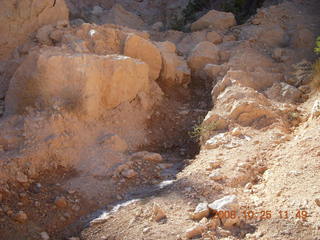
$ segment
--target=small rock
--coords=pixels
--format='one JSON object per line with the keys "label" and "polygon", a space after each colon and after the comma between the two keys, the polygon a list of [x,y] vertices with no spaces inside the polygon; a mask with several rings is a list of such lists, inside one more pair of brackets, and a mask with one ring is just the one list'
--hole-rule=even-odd
{"label": "small rock", "polygon": [[320,100],[316,100],[312,108],[311,114],[313,119],[314,118],[315,118],[319,116],[320,114]]}
{"label": "small rock", "polygon": [[13,215],[13,219],[18,222],[22,223],[26,222],[28,218],[26,213],[23,211],[19,211],[19,212]]}
{"label": "small rock", "polygon": [[192,219],[195,220],[201,220],[202,218],[207,217],[209,216],[209,212],[208,203],[199,203],[196,208],[194,212],[192,214]]}
{"label": "small rock", "polygon": [[49,240],[50,238],[47,232],[41,232],[40,235],[43,240]]}
{"label": "small rock", "polygon": [[150,231],[151,229],[151,227],[147,227],[143,229],[143,233],[146,233]]}
{"label": "small rock", "polygon": [[320,207],[320,199],[318,198],[319,199],[315,199],[315,203],[318,204],[316,205]]}
{"label": "small rock", "polygon": [[164,211],[158,204],[154,203],[153,210],[153,218],[152,216],[153,220],[154,220],[158,222],[159,221],[166,218],[166,215]]}
{"label": "small rock", "polygon": [[234,195],[229,195],[219,199],[208,205],[209,209],[213,210],[214,212],[223,211],[235,211],[236,218],[229,218],[231,217],[225,218],[220,218],[220,219],[222,223],[225,227],[230,227],[234,225],[234,224],[238,224],[240,221],[239,216],[238,218],[238,213],[240,209],[240,207],[236,196]]}
{"label": "small rock", "polygon": [[152,25],[152,30],[155,31],[161,31],[162,30],[164,26],[162,22],[156,22],[156,23]]}
{"label": "small rock", "polygon": [[248,183],[245,185],[245,189],[252,189],[253,186],[252,183]]}
{"label": "small rock", "polygon": [[99,7],[101,6],[95,5],[97,6],[94,6],[91,12],[93,15],[99,15],[103,13],[103,8]]}
{"label": "small rock", "polygon": [[23,184],[24,183],[28,183],[28,177],[24,174],[22,172],[18,172],[16,178],[16,179],[18,182]]}
{"label": "small rock", "polygon": [[213,218],[206,224],[208,225],[206,225],[208,229],[215,230],[217,230],[215,229],[221,225],[221,224],[220,220],[217,218]]}
{"label": "small rock", "polygon": [[0,192],[0,203],[3,199],[3,196]]}
{"label": "small rock", "polygon": [[219,227],[217,232],[218,232],[219,235],[223,237],[227,237],[231,235],[231,232],[227,230],[223,229]]}
{"label": "small rock", "polygon": [[221,167],[221,162],[219,161],[210,161],[209,163],[211,168],[214,169]]}
{"label": "small rock", "polygon": [[197,236],[203,235],[201,234],[206,231],[206,227],[202,225],[198,224],[200,225],[197,225],[191,228],[186,230],[186,237],[187,239],[191,239]]}
{"label": "small rock", "polygon": [[132,178],[136,177],[138,175],[137,172],[132,169],[125,169],[125,170],[121,172],[122,176],[124,176],[124,177],[129,179]]}
{"label": "small rock", "polygon": [[157,153],[149,153],[144,156],[144,160],[156,163],[159,163],[163,161],[163,159],[161,155]]}
{"label": "small rock", "polygon": [[232,136],[238,136],[242,135],[241,130],[241,129],[237,127],[233,129],[231,133]]}
{"label": "small rock", "polygon": [[210,179],[215,181],[219,181],[224,179],[224,177],[219,170],[216,170],[212,172],[209,176]]}
{"label": "small rock", "polygon": [[57,207],[60,208],[64,208],[68,206],[68,203],[65,197],[61,196],[62,197],[58,197],[54,200],[56,201],[54,202]]}

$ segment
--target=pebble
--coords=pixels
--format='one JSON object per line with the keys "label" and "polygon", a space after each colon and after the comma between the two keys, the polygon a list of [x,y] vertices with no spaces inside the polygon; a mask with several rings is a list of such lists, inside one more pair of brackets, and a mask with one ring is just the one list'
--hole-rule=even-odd
{"label": "pebble", "polygon": [[221,167],[221,162],[219,161],[210,161],[209,164],[212,169],[215,169]]}
{"label": "pebble", "polygon": [[231,235],[231,232],[225,229],[223,229],[219,227],[218,226],[218,231],[217,231],[219,235],[223,237],[227,237]]}
{"label": "pebble", "polygon": [[153,218],[152,216],[153,220],[154,220],[158,222],[159,221],[166,218],[166,215],[164,211],[158,204],[154,203],[153,210]]}
{"label": "pebble", "polygon": [[43,240],[49,240],[50,238],[47,232],[41,232],[40,235]]}
{"label": "pebble", "polygon": [[146,233],[150,231],[151,229],[151,227],[147,227],[143,229],[143,233]]}
{"label": "pebble", "polygon": [[199,224],[195,226],[186,230],[186,237],[187,239],[191,239],[197,236],[203,235],[202,234],[204,231],[205,233],[206,227],[204,226]]}
{"label": "pebble", "polygon": [[319,199],[315,199],[315,203],[318,204],[316,205],[320,207],[320,199],[318,198]]}
{"label": "pebble", "polygon": [[210,179],[216,181],[223,180],[224,178],[224,177],[219,170],[215,170],[217,171],[213,171],[209,176]]}
{"label": "pebble", "polygon": [[61,196],[56,198],[54,204],[55,202],[55,205],[59,208],[64,208],[68,206],[68,203],[65,197]]}
{"label": "pebble", "polygon": [[19,212],[13,215],[13,219],[18,222],[22,223],[26,222],[28,218],[26,213],[23,211],[19,211]]}
{"label": "pebble", "polygon": [[233,129],[231,133],[232,136],[239,136],[243,133],[241,133],[241,129],[237,127]]}
{"label": "pebble", "polygon": [[27,183],[28,181],[28,177],[24,174],[20,172],[18,172],[16,178],[16,180],[20,183]]}
{"label": "pebble", "polygon": [[248,183],[245,185],[245,189],[252,189],[253,186],[252,183],[248,182],[250,183]]}
{"label": "pebble", "polygon": [[144,156],[144,160],[151,162],[158,163],[163,162],[163,159],[161,155],[157,153],[149,153]]}
{"label": "pebble", "polygon": [[136,177],[138,175],[137,172],[132,169],[127,169],[121,172],[122,176],[124,176],[124,177],[129,179],[132,178]]}

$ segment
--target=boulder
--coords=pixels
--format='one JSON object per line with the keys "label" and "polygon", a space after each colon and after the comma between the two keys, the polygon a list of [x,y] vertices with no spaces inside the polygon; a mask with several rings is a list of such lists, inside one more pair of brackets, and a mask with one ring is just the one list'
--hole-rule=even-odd
{"label": "boulder", "polygon": [[240,208],[237,198],[235,195],[229,195],[215,201],[208,205],[209,209],[210,209],[215,212],[221,211],[224,213],[233,211],[235,214],[235,218],[227,217],[225,216],[228,214],[224,214],[218,215],[224,227],[231,227],[236,224],[239,224],[240,222],[239,214]]}
{"label": "boulder", "polygon": [[207,33],[204,31],[196,31],[198,32],[194,32],[190,33],[183,37],[181,41],[177,44],[177,48],[179,52],[183,53],[184,55],[188,55],[195,45],[199,44],[200,42],[207,41]]}
{"label": "boulder", "polygon": [[271,103],[263,94],[258,92],[251,88],[239,86],[240,85],[231,85],[224,90],[217,98],[213,98],[215,102],[213,111],[218,114],[225,119],[227,119],[231,122],[240,124],[242,126],[249,126],[260,129],[260,128],[268,126],[276,121],[274,120],[280,117],[276,110]]}
{"label": "boulder", "polygon": [[260,33],[258,39],[259,41],[264,43],[268,45],[269,46],[275,47],[287,45],[286,44],[288,40],[288,37],[285,31],[278,25],[271,25],[273,26],[264,27],[260,29]]}
{"label": "boulder", "polygon": [[101,21],[103,24],[108,23],[124,26],[126,26],[135,29],[142,29],[145,25],[143,20],[138,16],[133,13],[130,12],[125,9],[119,4],[114,4],[112,8],[109,12],[109,13],[104,16],[101,17]]}
{"label": "boulder", "polygon": [[224,12],[213,10],[211,10],[205,15],[199,19],[191,25],[191,30],[194,31],[202,30],[208,28],[212,28],[221,30],[225,30],[231,27],[236,25],[236,21],[234,15],[231,13]]}
{"label": "boulder", "polygon": [[191,80],[191,73],[189,68],[185,60],[181,57],[176,54],[176,48],[174,44],[170,42],[166,41],[167,42],[163,42],[157,43],[157,45],[160,50],[162,57],[162,70],[160,75],[161,83],[162,81],[165,85],[170,87],[176,85],[181,85],[185,86],[189,84]]}
{"label": "boulder", "polygon": [[205,41],[200,43],[192,50],[192,51],[189,57],[188,58],[188,64],[192,71],[197,71],[202,70],[205,66],[205,65],[210,63],[213,64],[217,64],[219,61],[219,51],[217,47],[213,44],[211,42]]}
{"label": "boulder", "polygon": [[131,161],[138,160],[146,161],[148,162],[159,163],[163,162],[163,159],[161,155],[157,153],[150,152],[144,151],[140,152],[138,152],[133,154],[131,157]]}
{"label": "boulder", "polygon": [[291,43],[294,48],[302,48],[313,49],[315,40],[316,38],[312,31],[308,30],[310,29],[303,28],[301,29],[296,30],[292,37]]}
{"label": "boulder", "polygon": [[207,36],[207,41],[208,41],[214,44],[219,44],[221,43],[223,38],[222,37],[220,34],[214,31],[210,31],[209,33],[208,31],[206,38]]}
{"label": "boulder", "polygon": [[249,87],[254,89],[258,91],[264,90],[272,86],[274,82],[278,82],[283,78],[282,74],[277,73],[273,73],[267,72],[262,69],[257,69],[259,70],[254,72],[250,72],[239,70],[229,70],[225,76],[222,80],[222,81],[215,85],[215,86],[212,91],[212,95],[214,99],[216,99],[220,93],[224,91],[225,88],[234,84],[237,84],[244,87]]}
{"label": "boulder", "polygon": [[15,2],[11,0],[1,0],[0,17],[0,31],[4,37],[0,39],[0,60],[6,59],[12,52],[15,48],[25,42],[29,38],[30,34],[34,32],[42,26],[56,23],[60,20],[68,20],[69,11],[64,0],[56,0],[53,7],[53,0],[44,0],[40,1],[28,0],[22,0]]}
{"label": "boulder", "polygon": [[204,72],[206,73],[207,77],[211,79],[215,79],[216,77],[225,75],[227,66],[225,65],[209,64],[207,64],[204,68]]}
{"label": "boulder", "polygon": [[58,106],[75,113],[79,113],[84,116],[96,117],[106,110],[115,108],[122,103],[134,99],[140,91],[148,91],[149,87],[148,72],[148,66],[139,60],[124,56],[114,55],[101,56],[93,54],[79,53],[73,54],[64,52],[56,48],[46,48],[39,51],[32,52],[24,61],[15,73],[11,80],[6,99],[6,114],[23,113],[28,106],[37,106],[43,108],[54,108]]}
{"label": "boulder", "polygon": [[297,103],[300,98],[302,94],[302,92],[298,89],[295,87],[284,82],[276,82],[269,88],[265,91],[266,96],[270,99],[276,100],[280,102]]}
{"label": "boulder", "polygon": [[134,58],[139,59],[149,65],[149,76],[151,80],[157,80],[159,77],[162,66],[162,59],[160,51],[152,42],[134,34],[129,34],[125,42],[124,51],[124,55]]}
{"label": "boulder", "polygon": [[248,71],[252,72],[259,68],[268,69],[270,69],[274,67],[274,63],[272,58],[270,56],[263,54],[255,49],[252,48],[244,45],[240,44],[234,52],[230,58],[228,65],[229,67],[234,69],[235,70],[239,70]]}

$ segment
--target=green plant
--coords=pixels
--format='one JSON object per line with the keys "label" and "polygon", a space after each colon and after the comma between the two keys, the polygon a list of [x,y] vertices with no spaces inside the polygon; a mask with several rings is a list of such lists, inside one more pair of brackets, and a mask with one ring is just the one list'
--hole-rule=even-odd
{"label": "green plant", "polygon": [[320,35],[318,38],[317,36],[316,45],[316,46],[314,50],[316,54],[320,54]]}
{"label": "green plant", "polygon": [[299,118],[299,113],[297,112],[290,112],[288,115],[289,122],[290,121],[298,120]]}
{"label": "green plant", "polygon": [[312,75],[311,88],[315,89],[319,89],[320,87],[320,59],[318,59],[313,65],[313,71]]}
{"label": "green plant", "polygon": [[[319,89],[320,87],[320,59],[317,59],[313,65],[312,66],[312,76],[311,87],[315,89]],[[320,55],[320,35],[316,40],[316,45],[314,49],[314,51],[315,53]]]}
{"label": "green plant", "polygon": [[189,136],[192,138],[197,140],[198,142],[202,136],[206,134],[212,132],[210,131],[215,131],[217,128],[217,122],[215,121],[204,124],[201,119],[198,119],[197,123],[193,126],[192,131],[189,132]]}

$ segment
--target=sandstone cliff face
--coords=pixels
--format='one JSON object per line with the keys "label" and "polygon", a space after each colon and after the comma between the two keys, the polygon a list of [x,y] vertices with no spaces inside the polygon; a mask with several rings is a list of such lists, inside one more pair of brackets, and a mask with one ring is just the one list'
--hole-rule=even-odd
{"label": "sandstone cliff face", "polygon": [[43,25],[55,23],[61,20],[68,20],[68,16],[69,12],[64,0],[44,0],[40,1],[34,0],[22,0],[18,1],[4,0],[0,4],[0,30],[2,37],[0,40],[0,60],[3,60],[7,58],[17,46],[21,45],[30,35]]}

